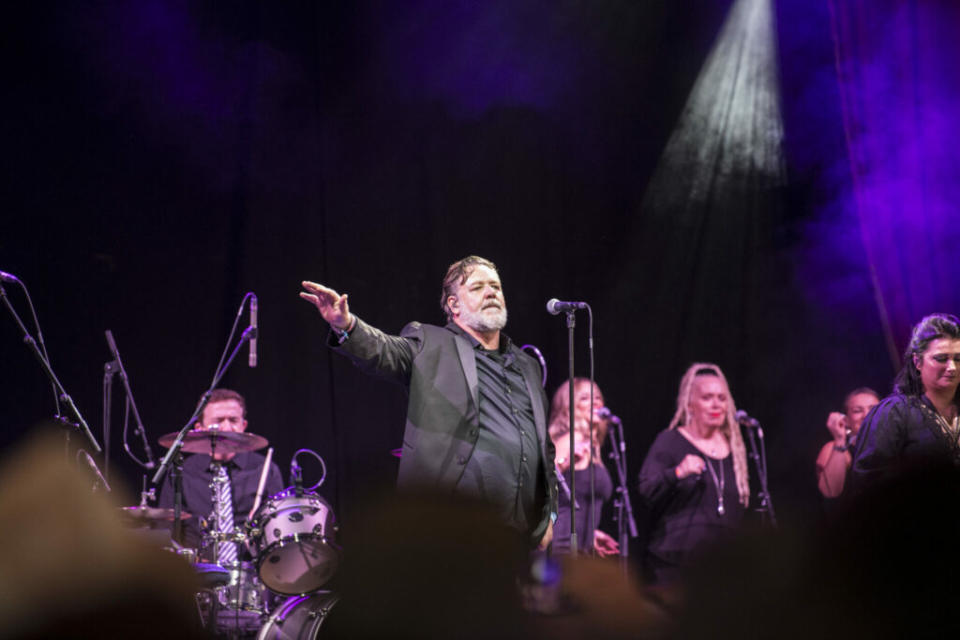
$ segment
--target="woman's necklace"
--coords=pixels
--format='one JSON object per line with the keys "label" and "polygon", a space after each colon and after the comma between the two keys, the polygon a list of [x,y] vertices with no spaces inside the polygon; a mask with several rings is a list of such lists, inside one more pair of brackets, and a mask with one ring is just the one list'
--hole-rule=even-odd
{"label": "woman's necklace", "polygon": [[933,417],[955,450],[960,446],[960,413],[955,413],[954,417],[948,421],[946,417],[938,410],[929,406],[921,401],[920,407],[925,410],[927,414]]}
{"label": "woman's necklace", "polygon": [[725,513],[724,500],[724,490],[725,484],[723,460],[718,460],[719,474],[714,471],[710,456],[705,456],[704,458],[711,476],[717,489],[718,499],[717,514],[722,517]]}
{"label": "woman's necklace", "polygon": [[681,430],[687,435],[689,440],[699,449],[707,455],[715,458],[720,457],[723,452],[722,449],[723,445],[716,442],[716,431],[709,436],[705,437],[694,431],[688,427],[681,427]]}
{"label": "woman's necklace", "polygon": [[941,414],[937,410],[936,416],[946,435],[953,440],[955,447],[960,438],[960,415],[955,415],[951,421],[949,421]]}

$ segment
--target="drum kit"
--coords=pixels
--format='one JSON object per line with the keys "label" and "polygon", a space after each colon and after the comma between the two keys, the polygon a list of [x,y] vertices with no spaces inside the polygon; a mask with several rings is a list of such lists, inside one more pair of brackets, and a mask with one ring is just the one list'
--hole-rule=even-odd
{"label": "drum kit", "polygon": [[[203,588],[196,596],[202,624],[217,637],[266,639],[315,639],[321,625],[338,598],[335,593],[322,589],[334,575],[339,563],[340,551],[335,542],[336,525],[332,507],[319,495],[302,487],[298,477],[294,485],[262,501],[246,524],[224,532],[218,524],[221,498],[215,474],[211,485],[213,508],[210,516],[202,520],[200,549],[184,548],[174,541],[165,549],[183,558],[194,567]],[[260,449],[269,444],[263,436],[242,432],[196,430],[187,434],[183,442],[183,452],[210,454],[214,471],[220,464],[213,454],[238,453]],[[145,506],[149,496],[145,491],[140,506],[122,508],[124,519],[133,526],[167,526],[175,520],[174,510]],[[228,563],[202,562],[200,558],[217,559],[220,545],[231,543],[249,551],[250,560],[237,560]],[[160,438],[160,444],[169,448],[179,434],[171,433]],[[192,515],[182,511],[181,520],[190,519]]]}

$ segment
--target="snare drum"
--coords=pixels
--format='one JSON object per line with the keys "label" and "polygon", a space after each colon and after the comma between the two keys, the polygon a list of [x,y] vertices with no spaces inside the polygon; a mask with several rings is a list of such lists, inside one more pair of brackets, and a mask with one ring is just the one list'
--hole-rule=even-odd
{"label": "snare drum", "polygon": [[256,631],[261,625],[272,604],[272,596],[259,580],[253,562],[239,562],[233,565],[223,568],[216,565],[203,565],[217,569],[224,575],[220,585],[198,594],[198,601],[203,619],[218,633],[250,633]]}
{"label": "snare drum", "polygon": [[239,562],[226,568],[230,575],[230,581],[225,585],[215,589],[222,610],[233,610],[246,611],[258,614],[262,614],[269,610],[268,593],[258,577],[251,562]]}
{"label": "snare drum", "polygon": [[322,592],[307,596],[297,596],[289,598],[275,610],[260,630],[256,640],[316,640],[320,628],[331,609],[338,600],[338,596],[330,592]]}
{"label": "snare drum", "polygon": [[290,488],[273,496],[262,505],[253,523],[253,546],[256,551],[259,576],[263,583],[273,591],[286,595],[300,595],[315,591],[325,584],[335,572],[339,563],[339,553],[334,543],[335,527],[333,511],[323,498],[313,493],[304,493],[298,497]]}

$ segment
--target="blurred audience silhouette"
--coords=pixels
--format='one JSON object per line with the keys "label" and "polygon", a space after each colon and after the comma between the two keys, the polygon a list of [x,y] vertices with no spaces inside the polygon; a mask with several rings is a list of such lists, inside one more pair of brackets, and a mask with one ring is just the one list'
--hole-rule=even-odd
{"label": "blurred audience silhouette", "polygon": [[0,469],[0,520],[6,524],[0,530],[0,548],[3,554],[0,573],[0,637],[25,639],[40,638],[203,638],[194,596],[199,586],[191,566],[180,557],[137,539],[122,524],[117,499],[132,505],[117,486],[112,494],[91,493],[91,476],[66,456],[63,434],[43,428],[7,453]]}

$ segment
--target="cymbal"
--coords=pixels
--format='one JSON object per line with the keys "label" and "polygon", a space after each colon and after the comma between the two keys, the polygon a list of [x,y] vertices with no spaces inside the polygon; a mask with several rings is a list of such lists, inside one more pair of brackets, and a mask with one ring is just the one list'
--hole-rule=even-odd
{"label": "cymbal", "polygon": [[[209,455],[215,452],[219,454],[228,454],[252,451],[264,448],[268,445],[268,439],[252,433],[223,431],[203,430],[195,430],[187,432],[183,440],[182,451],[189,453],[203,453]],[[179,432],[171,432],[159,438],[160,445],[168,448],[172,446]]]}
{"label": "cymbal", "polygon": [[[166,521],[170,522],[174,520],[174,509],[170,508],[160,508],[144,506],[119,507],[123,517],[133,521],[142,522],[153,522]],[[182,520],[188,519],[193,516],[189,512],[181,511],[180,518]]]}

